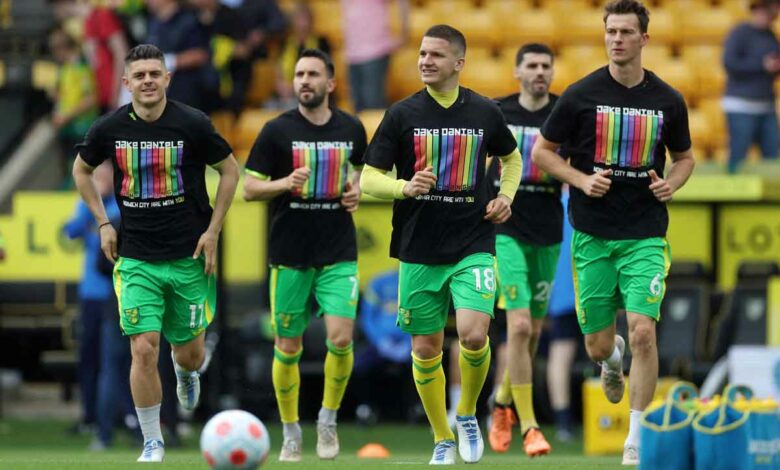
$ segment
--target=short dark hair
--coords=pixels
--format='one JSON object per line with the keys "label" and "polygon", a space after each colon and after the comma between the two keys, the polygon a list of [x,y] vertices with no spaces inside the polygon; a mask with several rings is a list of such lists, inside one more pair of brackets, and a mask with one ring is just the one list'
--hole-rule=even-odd
{"label": "short dark hair", "polygon": [[605,6],[603,19],[606,26],[607,17],[614,14],[635,14],[638,19],[641,33],[647,33],[649,22],[649,11],[639,0],[614,0]]}
{"label": "short dark hair", "polygon": [[464,56],[466,52],[466,40],[463,34],[458,30],[451,26],[443,24],[431,26],[424,34],[425,37],[431,37],[445,40],[461,49]]}
{"label": "short dark hair", "polygon": [[320,59],[325,65],[327,72],[329,78],[334,78],[335,74],[335,67],[333,62],[329,54],[319,49],[307,48],[302,51],[299,55],[298,59],[309,57]]}
{"label": "short dark hair", "polygon": [[141,60],[154,59],[160,60],[164,65],[165,61],[163,52],[156,46],[151,44],[140,44],[129,50],[124,59],[125,65],[128,65],[133,62]]}
{"label": "short dark hair", "polygon": [[537,43],[528,43],[521,46],[518,50],[516,54],[515,66],[519,66],[524,60],[524,55],[527,53],[532,53],[545,54],[550,56],[552,61],[554,58],[554,54],[551,48],[545,44]]}

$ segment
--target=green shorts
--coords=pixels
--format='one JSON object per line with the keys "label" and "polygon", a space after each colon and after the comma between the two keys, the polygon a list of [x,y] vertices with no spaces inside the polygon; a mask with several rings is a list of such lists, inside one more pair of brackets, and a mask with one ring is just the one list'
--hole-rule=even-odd
{"label": "green shorts", "polygon": [[120,320],[120,326],[125,335],[133,335],[153,331],[162,332],[168,342],[174,345],[179,345],[189,342],[205,331],[213,319],[216,311],[216,275],[204,275],[205,257],[196,259],[186,258],[169,261],[145,261],[129,258],[121,258],[116,262],[113,275],[115,292],[118,300]]}
{"label": "green shorts", "polygon": [[555,276],[560,249],[560,244],[545,246],[539,246],[528,244],[506,235],[497,235],[496,244],[496,255],[498,268],[500,293],[499,305],[506,310],[525,309],[530,309],[532,318],[542,318],[546,315],[553,281]]}
{"label": "green shorts", "polygon": [[359,281],[356,261],[349,261],[318,268],[297,269],[284,266],[272,266],[270,280],[270,297],[274,330],[278,337],[293,338],[302,336],[308,325],[312,306],[312,294],[319,307],[318,315],[326,314],[355,320],[358,299]]}
{"label": "green shorts", "polygon": [[443,330],[446,324],[449,310],[450,296],[456,309],[468,309],[486,313],[493,318],[496,286],[495,259],[490,253],[476,253],[468,256],[455,264],[435,265],[418,264],[401,262],[399,272],[399,302],[398,323],[402,330],[410,334],[421,335],[433,334]]}
{"label": "green shorts", "polygon": [[658,237],[642,239],[618,240],[607,240],[574,230],[572,242],[574,284],[577,314],[581,330],[585,334],[595,333],[606,328],[614,323],[617,309],[623,308],[628,312],[646,315],[658,321],[660,317],[660,306],[665,293],[665,281],[671,262],[670,248],[666,239]]}

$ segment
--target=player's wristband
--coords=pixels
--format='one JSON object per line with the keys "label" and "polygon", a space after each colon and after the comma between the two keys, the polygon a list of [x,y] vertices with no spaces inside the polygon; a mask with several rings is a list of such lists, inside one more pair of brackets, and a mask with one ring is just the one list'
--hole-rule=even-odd
{"label": "player's wristband", "polygon": [[110,221],[102,223],[98,226],[98,230],[102,229],[102,227],[107,225],[111,225],[111,222]]}

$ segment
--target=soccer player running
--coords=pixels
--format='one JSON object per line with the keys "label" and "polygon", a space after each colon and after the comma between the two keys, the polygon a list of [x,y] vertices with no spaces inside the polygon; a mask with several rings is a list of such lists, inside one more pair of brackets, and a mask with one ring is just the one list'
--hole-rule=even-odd
{"label": "soccer player running", "polygon": [[[160,408],[162,393],[157,366],[161,331],[172,347],[172,355],[177,378],[177,394],[180,405],[189,410],[196,408],[200,393],[199,370],[205,358],[204,333],[214,316],[216,304],[215,264],[218,238],[239,179],[238,167],[228,144],[217,133],[206,115],[184,104],[166,99],[165,90],[171,79],[165,67],[163,54],[156,46],[143,44],[132,48],[126,56],[123,83],[132,96],[131,102],[97,120],[79,145],[73,173],[78,190],[98,223],[102,250],[108,260],[115,261],[114,286],[119,306],[120,325],[124,334],[130,337],[132,357],[130,380],[132,394],[145,443],[139,462],[161,462],[164,456],[164,445],[160,427]],[[93,170],[106,159],[111,159],[114,167],[114,187],[121,214],[119,237],[109,221],[92,177]],[[205,182],[205,165],[211,166],[220,174],[214,209],[210,207]]]}
{"label": "soccer player running", "polygon": [[[531,150],[543,123],[552,110],[558,96],[548,93],[553,76],[553,52],[547,45],[532,43],[521,46],[516,55],[515,75],[520,83],[520,92],[500,99],[498,103],[516,140],[523,159],[523,172],[518,196],[512,206],[512,215],[509,220],[497,227],[496,249],[499,283],[507,318],[507,368],[501,385],[496,394],[489,439],[492,449],[500,453],[508,451],[511,442],[514,417],[511,407],[513,401],[519,417],[526,455],[533,457],[550,453],[551,447],[544,437],[535,418],[532,396],[532,366],[549,300],[562,240],[563,218],[560,182],[540,170],[531,160]],[[497,161],[493,161],[489,171],[495,186],[499,186]]]}
{"label": "soccer player running", "polygon": [[[451,298],[454,305],[459,339],[462,392],[457,409],[458,452],[464,461],[471,463],[480,461],[484,446],[475,414],[477,400],[489,368],[491,355],[487,334],[495,300],[496,276],[494,269],[495,226],[509,219],[522,168],[522,162],[514,137],[507,127],[505,119],[494,102],[459,85],[459,75],[465,64],[466,41],[461,32],[447,25],[436,25],[427,30],[422,39],[417,66],[426,88],[391,106],[386,113],[368,149],[361,184],[363,191],[380,198],[395,199],[390,254],[400,260],[398,322],[401,328],[412,335],[413,378],[434,433],[435,446],[430,464],[455,464],[455,438],[448,425],[445,403],[445,375],[441,365],[445,323]],[[491,200],[490,183],[484,171],[487,154],[499,156],[504,167],[499,195]],[[385,175],[394,165],[399,179]]]}
{"label": "soccer player running", "polygon": [[[637,0],[616,0],[605,6],[605,41],[609,63],[569,87],[557,102],[534,147],[533,160],[543,170],[571,185],[570,220],[575,230],[572,241],[577,312],[589,356],[602,364],[601,383],[608,400],[617,404],[624,394],[622,362],[625,345],[624,339],[614,334],[617,309],[626,309],[632,362],[630,370],[630,428],[624,445],[623,464],[636,465],[639,459],[639,421],[641,413],[653,398],[658,372],[658,355],[656,347],[656,327],[665,290],[665,280],[670,264],[670,249],[665,237],[668,224],[666,203],[687,180],[694,168],[686,105],[681,95],[653,73],[641,67],[641,51],[648,41],[649,11]],[[570,157],[571,167],[555,151],[564,142]],[[671,156],[671,164],[664,180],[666,148]]]}
{"label": "soccer player running", "polygon": [[356,235],[351,213],[357,209],[360,195],[359,182],[366,145],[366,133],[360,121],[343,111],[330,106],[329,95],[335,89],[334,66],[330,57],[319,49],[305,49],[296,63],[293,84],[299,106],[266,123],[259,135],[247,160],[244,193],[245,200],[270,200],[269,261],[271,265],[270,297],[275,335],[275,345],[272,369],[273,383],[283,427],[283,441],[279,461],[301,461],[302,437],[298,413],[300,374],[298,365],[302,352],[302,336],[308,325],[313,297],[325,319],[328,349],[324,366],[324,395],[317,422],[317,455],[322,459],[335,459],[339,452],[336,418],[353,366],[353,333],[358,297],[358,281]]}

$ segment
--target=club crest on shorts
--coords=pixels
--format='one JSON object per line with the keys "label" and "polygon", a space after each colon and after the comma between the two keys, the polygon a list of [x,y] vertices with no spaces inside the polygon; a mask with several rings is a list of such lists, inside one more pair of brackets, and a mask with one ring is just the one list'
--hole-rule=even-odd
{"label": "club crest on shorts", "polygon": [[410,325],[411,321],[411,312],[410,310],[399,307],[399,320],[405,325]]}
{"label": "club crest on shorts", "polygon": [[139,319],[139,309],[137,308],[131,308],[129,309],[125,309],[124,312],[125,317],[128,322],[128,323],[133,324],[133,325],[138,323]]}

